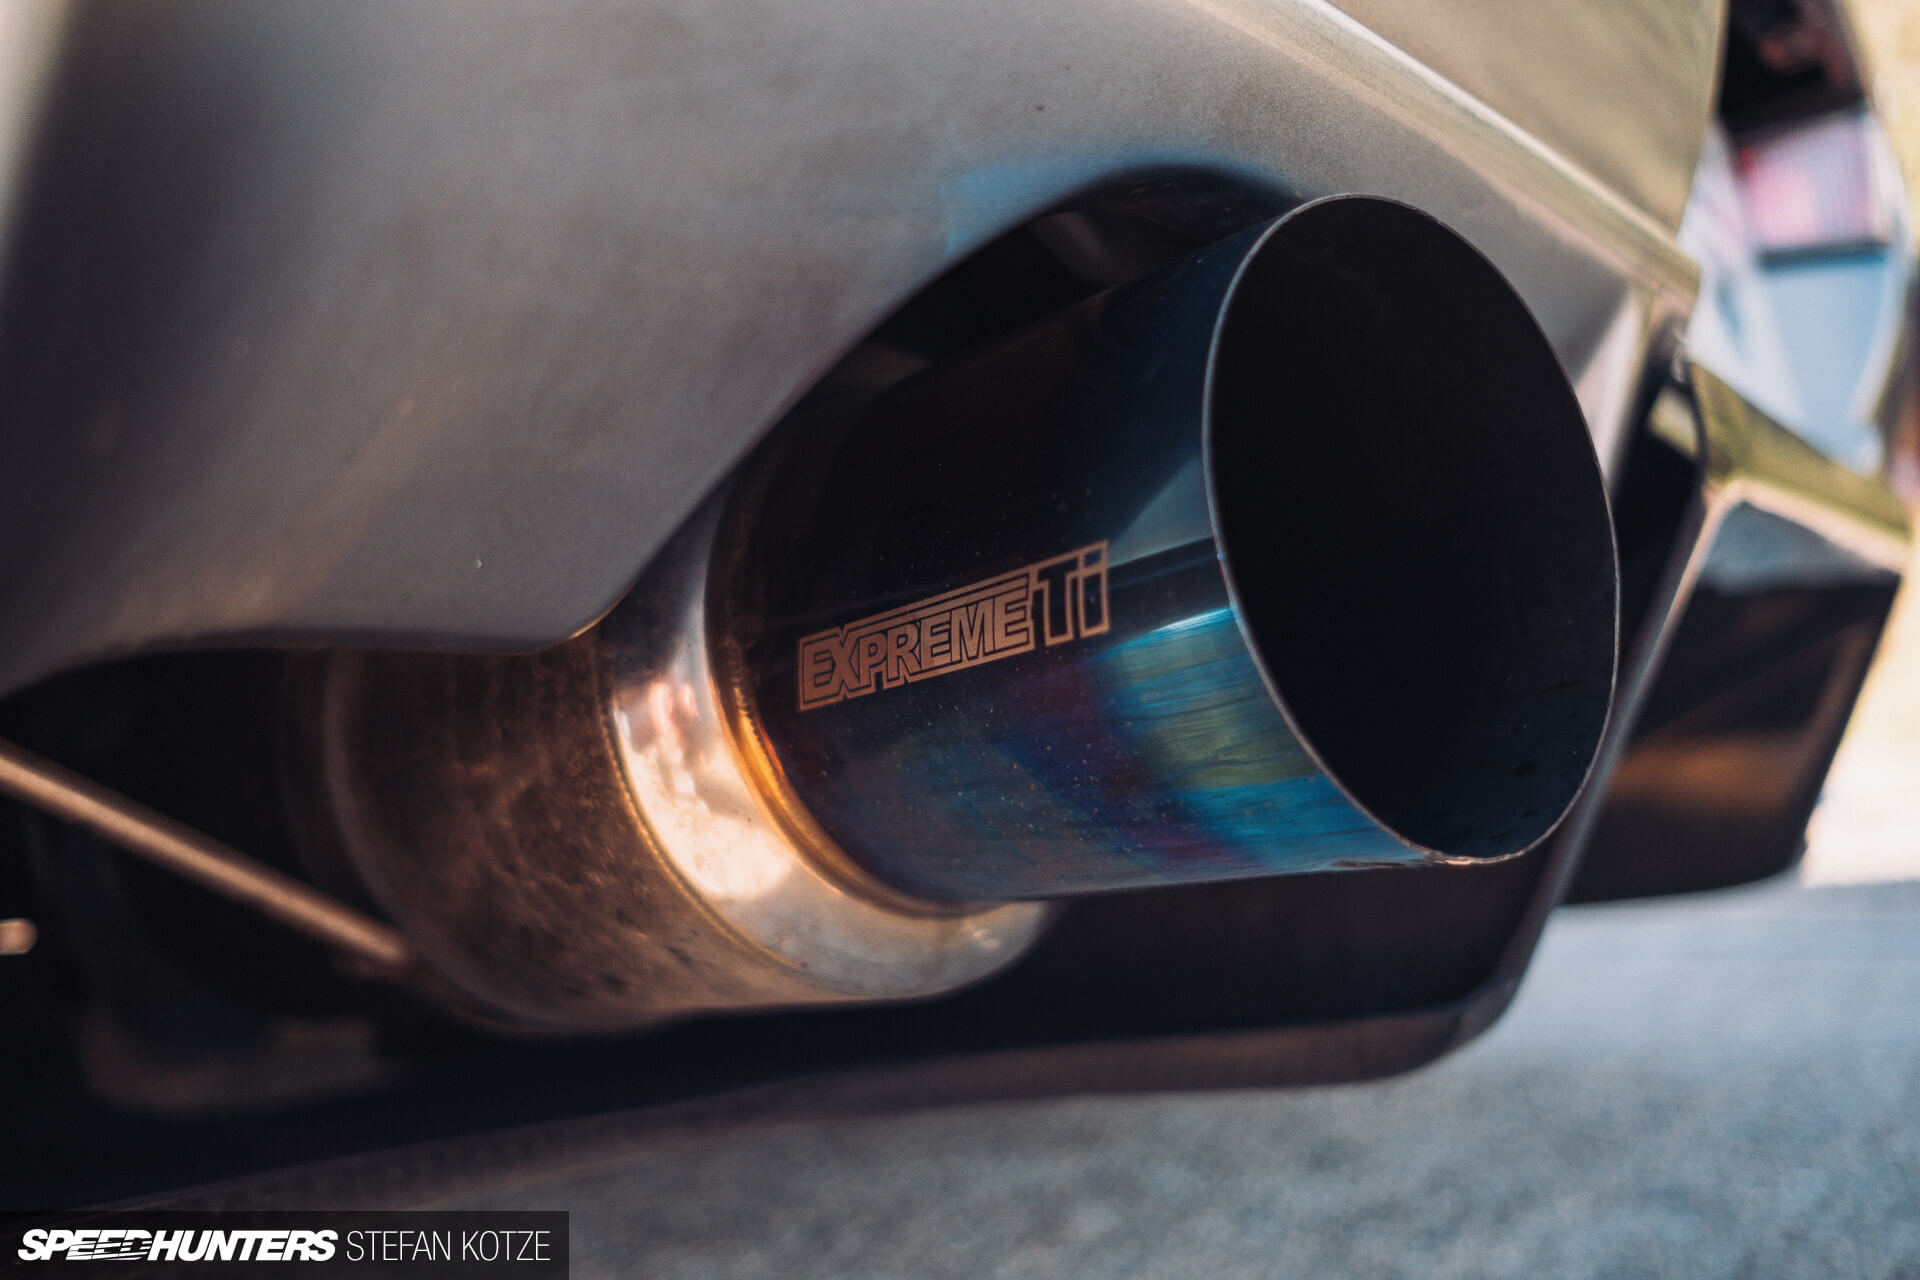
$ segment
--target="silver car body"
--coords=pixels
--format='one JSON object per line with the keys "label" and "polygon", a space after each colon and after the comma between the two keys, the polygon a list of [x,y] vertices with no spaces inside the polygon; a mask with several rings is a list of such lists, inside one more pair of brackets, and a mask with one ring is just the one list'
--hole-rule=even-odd
{"label": "silver car body", "polygon": [[851,5],[825,0],[412,6],[194,3],[34,9],[13,49],[12,190],[5,450],[0,489],[0,689],[117,653],[268,640],[527,650],[576,634],[611,606],[671,531],[816,378],[904,299],[985,242],[1083,191],[1136,175],[1206,174],[1252,186],[1287,204],[1343,191],[1389,195],[1438,215],[1494,260],[1534,310],[1576,386],[1604,463],[1616,462],[1646,370],[1665,365],[1699,280],[1675,239],[1708,120],[1723,13],[1713,0],[1504,6],[1264,0]]}

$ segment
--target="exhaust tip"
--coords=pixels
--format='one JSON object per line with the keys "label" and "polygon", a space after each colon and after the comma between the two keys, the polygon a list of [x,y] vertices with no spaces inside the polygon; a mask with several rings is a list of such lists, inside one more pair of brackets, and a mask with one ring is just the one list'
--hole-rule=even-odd
{"label": "exhaust tip", "polygon": [[936,903],[1003,902],[1172,883],[1515,856],[1547,837],[1583,788],[1610,711],[1617,635],[1617,569],[1603,481],[1582,412],[1548,341],[1496,267],[1429,215],[1390,201],[1357,196],[1322,200],[1216,243],[1154,275],[1082,301],[984,351],[919,372],[839,419],[798,421],[759,457],[730,511],[716,590],[735,723],[779,803],[879,882]]}
{"label": "exhaust tip", "polygon": [[1435,220],[1403,205],[1364,197],[1308,205],[1275,226],[1245,260],[1214,335],[1205,426],[1208,494],[1235,611],[1271,693],[1296,735],[1350,800],[1398,839],[1440,860],[1493,858],[1521,852],[1545,838],[1580,794],[1610,709],[1616,661],[1618,582],[1606,495],[1583,416],[1553,353],[1524,304],[1482,255]]}

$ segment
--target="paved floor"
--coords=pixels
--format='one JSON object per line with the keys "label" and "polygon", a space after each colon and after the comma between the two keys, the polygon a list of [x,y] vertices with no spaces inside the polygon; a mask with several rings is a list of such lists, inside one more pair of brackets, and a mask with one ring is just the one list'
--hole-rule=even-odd
{"label": "paved floor", "polygon": [[1563,912],[1514,1011],[1485,1038],[1435,1067],[1393,1082],[1310,1091],[996,1105],[853,1123],[791,1127],[651,1151],[612,1169],[527,1185],[488,1206],[572,1207],[578,1276],[797,1277],[1303,1276],[1326,1277],[1920,1277],[1920,882],[1815,889],[1789,882],[1688,901]]}

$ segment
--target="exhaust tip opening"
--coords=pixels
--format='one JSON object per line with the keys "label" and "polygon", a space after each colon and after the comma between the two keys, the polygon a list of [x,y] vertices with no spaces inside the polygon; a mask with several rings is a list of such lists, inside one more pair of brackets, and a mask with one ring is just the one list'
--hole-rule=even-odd
{"label": "exhaust tip opening", "polygon": [[1273,693],[1293,728],[1352,800],[1404,842],[1444,858],[1483,859],[1519,853],[1545,838],[1574,801],[1593,761],[1611,702],[1617,637],[1617,569],[1603,483],[1582,414],[1551,349],[1524,304],[1483,256],[1435,220],[1394,202],[1351,197],[1303,208],[1272,232],[1242,271],[1216,335],[1206,440],[1210,493],[1234,602]]}

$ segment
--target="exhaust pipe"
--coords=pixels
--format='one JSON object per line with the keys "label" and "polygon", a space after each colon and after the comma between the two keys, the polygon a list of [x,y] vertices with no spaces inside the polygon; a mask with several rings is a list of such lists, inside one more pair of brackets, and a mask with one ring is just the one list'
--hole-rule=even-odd
{"label": "exhaust pipe", "polygon": [[929,996],[1003,968],[1040,934],[1048,898],[1133,887],[1373,866],[1481,862],[1522,853],[1550,833],[1584,785],[1609,711],[1615,662],[1618,580],[1604,488],[1581,413],[1552,352],[1524,305],[1486,259],[1430,217],[1386,200],[1326,199],[1219,243],[1145,281],[1091,298],[980,356],[913,377],[839,425],[782,431],[682,532],[627,599],[592,632],[534,659],[340,655],[315,688],[319,772],[339,854],[439,971],[496,1018],[554,1029],[607,1028],[703,1010]]}
{"label": "exhaust pipe", "polygon": [[1091,299],[977,359],[910,380],[833,438],[794,439],[742,489],[725,576],[724,657],[742,737],[789,802],[875,877],[931,900],[995,902],[1172,883],[1402,863],[1487,861],[1523,852],[1551,832],[1582,787],[1609,711],[1615,660],[1618,577],[1603,484],[1582,414],[1546,340],[1517,296],[1482,255],[1430,217],[1382,199],[1323,200],[1217,245],[1145,282]]}

